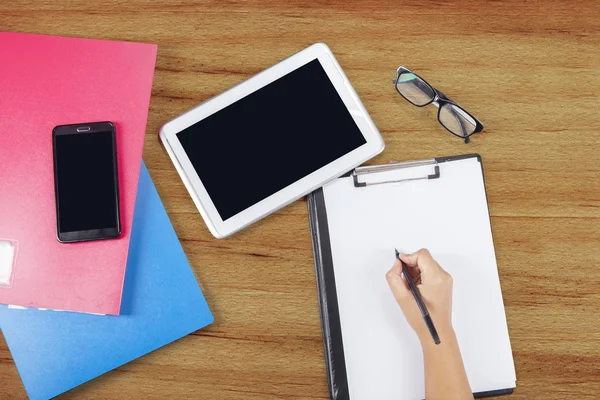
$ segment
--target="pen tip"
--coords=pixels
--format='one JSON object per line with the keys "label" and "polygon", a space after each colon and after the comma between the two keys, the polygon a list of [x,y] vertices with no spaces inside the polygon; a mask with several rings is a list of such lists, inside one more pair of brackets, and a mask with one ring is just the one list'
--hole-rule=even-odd
{"label": "pen tip", "polygon": [[397,249],[393,249],[395,250],[395,254],[397,258],[399,257],[399,253]]}

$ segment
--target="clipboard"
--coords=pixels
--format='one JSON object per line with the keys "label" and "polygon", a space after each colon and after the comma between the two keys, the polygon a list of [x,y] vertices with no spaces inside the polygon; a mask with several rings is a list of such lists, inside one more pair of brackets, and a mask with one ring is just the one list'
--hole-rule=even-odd
{"label": "clipboard", "polygon": [[[481,208],[479,215],[483,218],[485,210],[486,221],[481,222],[484,230],[487,225],[493,260],[493,264],[490,268],[496,267],[491,232],[481,157],[477,154],[463,155],[380,165],[359,167],[333,182],[352,182],[345,185],[345,198],[335,210],[328,206],[327,194],[332,183],[308,195],[308,207],[314,258],[328,381],[331,400],[360,400],[366,396],[352,396],[352,385],[348,376],[353,374],[356,378],[356,371],[349,371],[345,352],[343,331],[334,263],[334,247],[341,245],[332,240],[332,231],[328,215],[340,208],[353,208],[351,196],[362,196],[364,190],[376,190],[375,187],[393,186],[411,192],[418,193],[418,188],[444,180],[445,172],[450,171],[445,166],[458,162],[467,162],[476,182],[479,173],[481,182],[478,188],[479,198],[485,203]],[[475,398],[480,398],[512,394],[516,384],[516,378],[510,342],[504,352],[503,369],[508,385],[474,391]],[[498,320],[506,327],[506,322],[500,293],[500,304],[502,311]],[[389,248],[389,268],[393,263],[393,248]],[[447,179],[459,179],[454,171],[454,177],[449,173]],[[383,400],[384,396],[379,393],[375,396]],[[370,178],[377,175],[381,178],[374,180]],[[508,340],[508,331],[505,327],[506,340]],[[417,171],[408,175],[403,172]],[[403,318],[398,307],[397,314]],[[455,298],[457,283],[455,277]],[[472,390],[474,386],[469,375]],[[346,215],[349,220],[354,216]],[[397,392],[394,397],[402,395]],[[381,279],[385,280],[382,273]],[[418,249],[406,249],[412,251]]]}

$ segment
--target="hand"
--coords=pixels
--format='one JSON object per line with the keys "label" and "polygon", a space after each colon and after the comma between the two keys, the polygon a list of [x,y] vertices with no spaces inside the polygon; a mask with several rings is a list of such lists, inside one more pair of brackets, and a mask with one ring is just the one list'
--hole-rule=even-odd
{"label": "hand", "polygon": [[[451,322],[452,304],[452,293],[453,283],[452,278],[433,258],[428,250],[422,249],[412,254],[400,254],[400,259],[406,263],[410,274],[416,284],[440,337],[443,343],[445,335],[454,335]],[[397,260],[386,275],[387,280],[395,298],[410,325],[416,333],[422,343],[434,343],[402,271],[401,261]]]}

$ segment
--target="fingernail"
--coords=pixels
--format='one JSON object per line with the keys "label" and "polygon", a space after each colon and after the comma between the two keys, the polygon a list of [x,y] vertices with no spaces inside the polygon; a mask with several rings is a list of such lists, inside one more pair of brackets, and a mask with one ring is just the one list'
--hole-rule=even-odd
{"label": "fingernail", "polygon": [[400,275],[400,277],[404,280],[406,280],[403,271]]}

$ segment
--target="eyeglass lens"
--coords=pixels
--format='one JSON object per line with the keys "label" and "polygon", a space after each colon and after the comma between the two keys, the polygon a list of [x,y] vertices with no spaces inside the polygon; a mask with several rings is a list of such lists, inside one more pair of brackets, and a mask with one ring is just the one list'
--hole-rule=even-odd
{"label": "eyeglass lens", "polygon": [[476,128],[476,123],[474,119],[458,106],[451,104],[444,104],[440,109],[438,118],[440,123],[450,131],[460,137],[466,137],[472,134]]}
{"label": "eyeglass lens", "polygon": [[431,87],[419,77],[412,73],[405,72],[400,74],[396,83],[397,90],[410,102],[418,106],[426,105],[434,99],[435,93]]}

